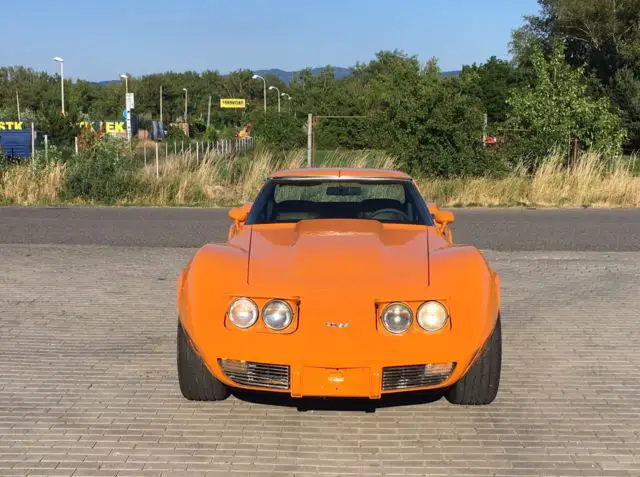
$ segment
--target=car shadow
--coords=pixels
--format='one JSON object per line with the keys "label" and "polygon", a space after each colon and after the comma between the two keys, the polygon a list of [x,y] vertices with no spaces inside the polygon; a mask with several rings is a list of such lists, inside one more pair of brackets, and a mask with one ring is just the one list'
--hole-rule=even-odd
{"label": "car shadow", "polygon": [[333,397],[321,398],[312,397],[294,398],[281,393],[257,392],[236,389],[232,391],[233,396],[240,400],[251,403],[284,407],[295,407],[299,412],[312,411],[348,411],[374,413],[376,409],[426,404],[438,401],[444,396],[444,391],[438,390],[403,392],[383,395],[381,399],[374,400],[363,398],[337,398]]}

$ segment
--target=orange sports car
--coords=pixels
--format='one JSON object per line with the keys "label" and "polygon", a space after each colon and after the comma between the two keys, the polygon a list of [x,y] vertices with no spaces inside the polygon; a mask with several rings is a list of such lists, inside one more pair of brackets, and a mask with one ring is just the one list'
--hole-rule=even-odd
{"label": "orange sports car", "polygon": [[490,404],[497,395],[501,366],[500,278],[474,246],[453,244],[449,226],[454,220],[453,214],[425,202],[411,177],[399,171],[368,169],[308,169],[275,172],[264,184],[254,202],[230,210],[231,225],[227,244],[205,244],[181,271],[177,286],[178,314],[177,361],[180,390],[188,400],[223,400],[232,388],[285,393],[293,397],[363,397],[377,400],[384,394],[440,388],[450,402],[458,404]]}

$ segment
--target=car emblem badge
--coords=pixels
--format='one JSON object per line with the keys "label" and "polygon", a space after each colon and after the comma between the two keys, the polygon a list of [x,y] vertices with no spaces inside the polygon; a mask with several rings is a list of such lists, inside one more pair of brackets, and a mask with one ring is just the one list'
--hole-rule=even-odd
{"label": "car emblem badge", "polygon": [[345,328],[349,326],[349,323],[347,322],[324,322],[325,326],[332,328]]}

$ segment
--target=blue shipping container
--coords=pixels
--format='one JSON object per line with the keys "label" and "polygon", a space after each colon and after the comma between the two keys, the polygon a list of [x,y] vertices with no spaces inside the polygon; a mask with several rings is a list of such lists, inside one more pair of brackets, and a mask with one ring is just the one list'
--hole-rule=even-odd
{"label": "blue shipping container", "polygon": [[31,138],[32,132],[29,128],[24,130],[6,130],[0,131],[0,156],[3,156],[7,158],[27,158],[31,157]]}

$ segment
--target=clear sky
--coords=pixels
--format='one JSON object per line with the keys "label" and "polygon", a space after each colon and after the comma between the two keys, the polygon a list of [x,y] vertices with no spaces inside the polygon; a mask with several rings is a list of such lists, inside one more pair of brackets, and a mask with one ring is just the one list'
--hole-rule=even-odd
{"label": "clear sky", "polygon": [[156,72],[212,69],[224,73],[241,68],[298,70],[307,66],[350,66],[371,60],[377,51],[400,49],[425,61],[432,56],[437,57],[442,70],[455,70],[466,64],[483,61],[493,55],[507,59],[511,31],[522,24],[522,16],[538,12],[536,0],[243,0],[239,1],[201,0],[31,0],[2,2],[0,12],[3,42],[0,51],[0,66],[21,65],[54,73],[60,68],[50,58],[61,55],[65,60],[65,76],[96,81],[116,79],[125,71],[136,76]]}

